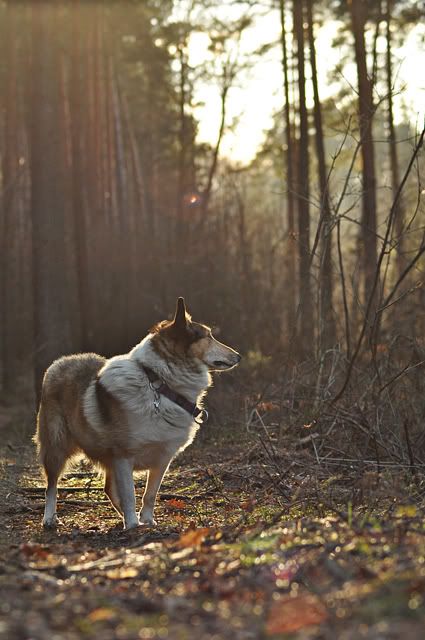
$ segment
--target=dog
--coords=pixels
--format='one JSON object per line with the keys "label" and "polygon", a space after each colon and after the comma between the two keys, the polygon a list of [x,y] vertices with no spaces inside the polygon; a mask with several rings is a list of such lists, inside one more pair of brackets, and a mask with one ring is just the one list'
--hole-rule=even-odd
{"label": "dog", "polygon": [[[44,468],[47,484],[43,524],[45,528],[55,528],[58,523],[56,510],[58,481],[68,461],[81,451],[104,471],[104,490],[116,511],[121,515],[125,530],[144,525],[155,525],[154,508],[158,490],[173,458],[193,441],[200,424],[207,415],[201,404],[211,381],[211,372],[232,369],[242,359],[238,352],[214,338],[209,327],[193,321],[186,309],[184,299],[179,297],[174,318],[156,324],[145,338],[128,353],[107,359],[92,353],[65,356],[53,362],[44,375],[35,439],[41,464]],[[148,470],[142,507],[138,515],[136,509],[133,470]]]}

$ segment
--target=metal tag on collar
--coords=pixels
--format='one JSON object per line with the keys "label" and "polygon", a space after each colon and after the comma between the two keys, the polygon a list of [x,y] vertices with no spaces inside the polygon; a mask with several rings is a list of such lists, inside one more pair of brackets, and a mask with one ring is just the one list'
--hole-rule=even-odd
{"label": "metal tag on collar", "polygon": [[154,398],[153,405],[156,413],[159,413],[160,405],[160,394],[159,394],[157,389],[152,382],[149,381],[149,385],[151,389],[153,392]]}
{"label": "metal tag on collar", "polygon": [[208,421],[209,415],[207,410],[203,408],[201,411],[201,413],[195,418],[195,422],[196,422],[199,424],[201,424]]}
{"label": "metal tag on collar", "polygon": [[160,405],[160,398],[159,394],[157,394],[154,399],[153,405],[156,413],[159,413]]}

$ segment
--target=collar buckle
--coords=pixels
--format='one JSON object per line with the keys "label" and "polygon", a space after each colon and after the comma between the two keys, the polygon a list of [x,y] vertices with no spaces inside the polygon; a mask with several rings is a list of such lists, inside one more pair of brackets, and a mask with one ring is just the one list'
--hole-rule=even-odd
{"label": "collar buckle", "polygon": [[194,415],[198,409],[198,407],[197,406],[193,413],[193,416],[195,420],[198,424],[202,424],[203,422],[207,422],[209,418],[209,414],[207,410],[203,408],[200,411],[196,416]]}

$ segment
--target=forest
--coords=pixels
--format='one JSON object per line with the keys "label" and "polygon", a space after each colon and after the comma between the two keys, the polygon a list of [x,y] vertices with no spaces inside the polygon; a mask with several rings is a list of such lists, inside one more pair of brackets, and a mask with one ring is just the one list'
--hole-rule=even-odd
{"label": "forest", "polygon": [[[0,9],[0,639],[26,640],[98,638],[130,640],[143,638],[198,639],[422,639],[425,622],[425,190],[424,125],[425,8],[418,0],[1,0]],[[92,351],[107,358],[129,352],[158,321],[172,318],[178,296],[184,296],[189,313],[242,355],[240,366],[215,378],[205,402],[209,417],[192,445],[174,460],[159,492],[156,526],[126,532],[105,496],[98,471],[83,458],[67,469],[58,486],[61,529],[43,531],[44,481],[32,442],[44,372],[59,356]],[[143,475],[135,482],[138,500],[144,485]]]}

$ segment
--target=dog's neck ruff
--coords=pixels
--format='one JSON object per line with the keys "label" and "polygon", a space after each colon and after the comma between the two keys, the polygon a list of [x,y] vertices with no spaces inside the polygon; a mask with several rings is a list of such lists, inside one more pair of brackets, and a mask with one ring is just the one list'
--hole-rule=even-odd
{"label": "dog's neck ruff", "polygon": [[155,393],[164,396],[182,408],[192,416],[196,421],[200,416],[207,420],[208,416],[207,411],[197,406],[197,404],[190,402],[187,398],[171,389],[152,369],[140,363],[140,365],[148,378],[149,382]]}

